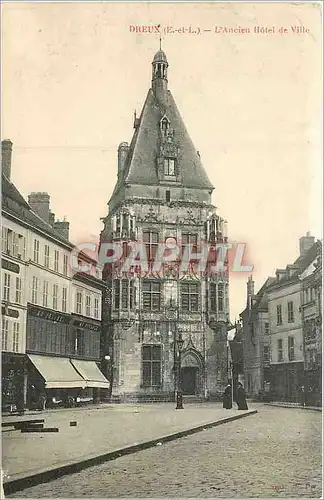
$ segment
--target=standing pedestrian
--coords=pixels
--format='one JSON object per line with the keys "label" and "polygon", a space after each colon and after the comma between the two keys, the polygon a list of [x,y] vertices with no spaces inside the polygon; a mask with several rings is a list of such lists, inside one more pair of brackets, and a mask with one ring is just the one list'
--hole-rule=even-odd
{"label": "standing pedestrian", "polygon": [[242,384],[239,382],[238,384],[236,401],[238,406],[238,410],[248,410],[248,408],[246,400],[246,395]]}
{"label": "standing pedestrian", "polygon": [[301,386],[299,393],[300,391],[300,402],[301,406],[306,406],[306,400],[305,387],[303,386]]}
{"label": "standing pedestrian", "polygon": [[232,407],[232,388],[230,384],[228,384],[225,389],[224,391],[223,398],[223,408],[227,409],[231,409]]}
{"label": "standing pedestrian", "polygon": [[42,393],[39,398],[40,411],[41,410],[45,411],[44,410],[46,409],[46,395],[43,393]]}

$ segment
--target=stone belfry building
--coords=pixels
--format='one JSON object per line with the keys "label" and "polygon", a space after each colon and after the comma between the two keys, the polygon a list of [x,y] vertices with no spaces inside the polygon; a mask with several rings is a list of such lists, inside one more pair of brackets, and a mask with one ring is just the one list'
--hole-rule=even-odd
{"label": "stone belfry building", "polygon": [[[229,322],[228,275],[226,271],[210,277],[208,262],[205,272],[198,272],[194,261],[189,265],[187,273],[180,273],[178,261],[163,265],[159,271],[154,270],[152,264],[156,256],[158,243],[166,243],[181,249],[190,243],[194,252],[199,253],[204,246],[227,241],[226,222],[218,216],[211,202],[213,187],[203,167],[199,154],[192,143],[168,86],[168,62],[164,52],[159,49],[152,62],[152,85],[148,93],[141,115],[134,118],[134,131],[131,143],[122,142],[118,149],[118,179],[109,203],[109,214],[103,219],[104,228],[101,234],[101,242],[120,242],[125,252],[119,263],[106,265],[104,273],[111,295],[106,304],[107,344],[102,348],[111,356],[113,377],[112,394],[122,400],[148,398],[172,399],[174,395],[177,351],[175,341],[180,333],[184,341],[181,368],[181,387],[184,394],[213,399],[223,390],[227,382],[227,330]],[[132,242],[142,242],[148,257],[148,269],[139,271],[135,265],[128,272],[121,269],[120,263],[125,261],[128,245]]]}

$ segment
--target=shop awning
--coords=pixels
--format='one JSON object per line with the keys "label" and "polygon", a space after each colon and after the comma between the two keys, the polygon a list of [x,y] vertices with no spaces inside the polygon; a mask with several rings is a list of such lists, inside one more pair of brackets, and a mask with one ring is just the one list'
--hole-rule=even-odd
{"label": "shop awning", "polygon": [[93,388],[98,388],[109,389],[110,385],[109,381],[105,377],[100,370],[97,365],[94,361],[88,361],[71,359],[71,361],[76,370],[80,373],[85,381],[86,387]]}
{"label": "shop awning", "polygon": [[45,381],[45,387],[48,389],[73,388],[86,388],[86,382],[75,369],[68,358],[64,358],[48,356],[35,355],[29,354],[28,356],[31,361],[44,379]]}

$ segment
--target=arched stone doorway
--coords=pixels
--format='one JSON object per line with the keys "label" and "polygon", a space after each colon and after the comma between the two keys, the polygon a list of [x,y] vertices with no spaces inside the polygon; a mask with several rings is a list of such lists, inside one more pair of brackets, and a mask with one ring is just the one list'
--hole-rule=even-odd
{"label": "arched stone doorway", "polygon": [[189,351],[183,353],[183,356],[181,366],[181,389],[184,395],[195,395],[201,393],[202,371],[202,367],[203,365],[201,357],[199,353],[190,349]]}

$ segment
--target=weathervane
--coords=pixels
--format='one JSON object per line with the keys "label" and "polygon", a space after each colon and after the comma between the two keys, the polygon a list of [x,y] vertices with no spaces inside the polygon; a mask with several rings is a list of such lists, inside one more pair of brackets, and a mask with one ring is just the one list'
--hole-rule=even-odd
{"label": "weathervane", "polygon": [[158,25],[159,31],[159,49],[162,50],[162,39],[161,30],[161,26],[160,24]]}

